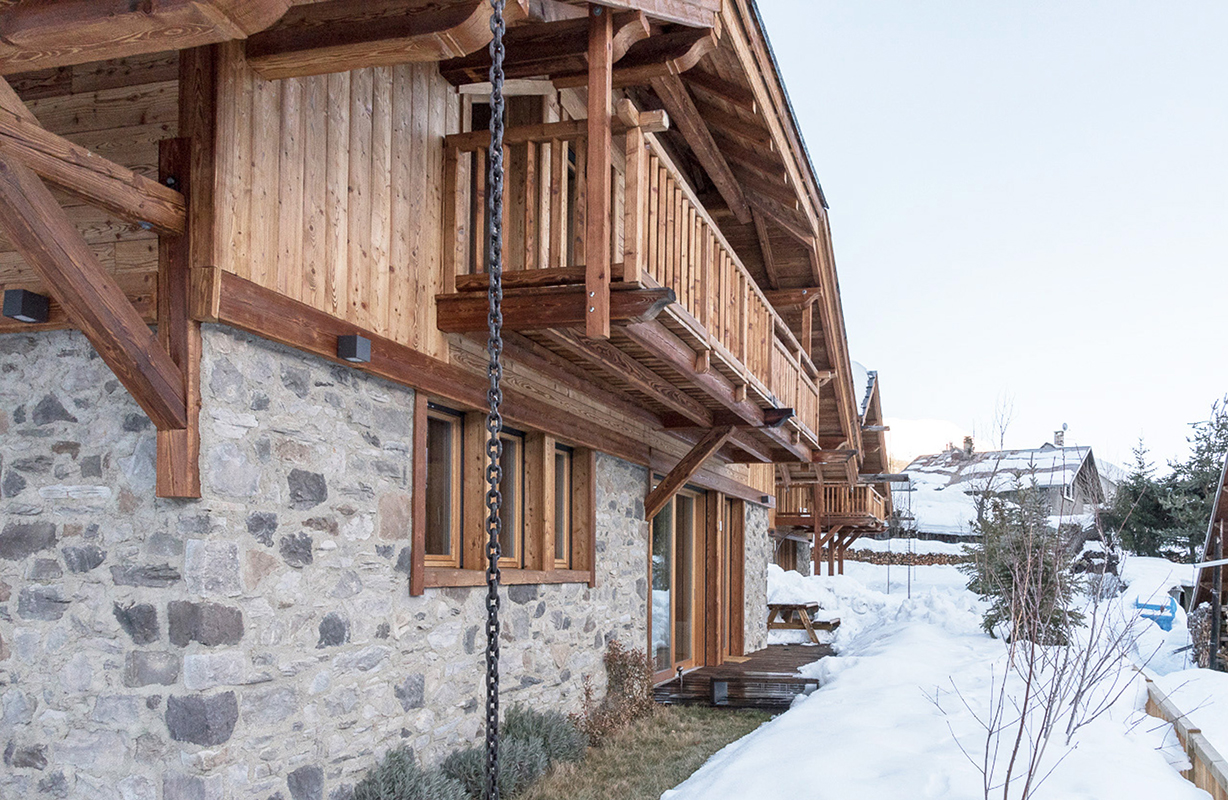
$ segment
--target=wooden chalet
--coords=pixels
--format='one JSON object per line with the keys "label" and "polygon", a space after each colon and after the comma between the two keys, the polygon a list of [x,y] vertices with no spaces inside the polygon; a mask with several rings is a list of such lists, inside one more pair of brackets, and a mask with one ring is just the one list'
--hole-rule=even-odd
{"label": "wooden chalet", "polygon": [[[1225,605],[1224,589],[1225,579],[1228,575],[1228,567],[1204,567],[1197,569],[1193,594],[1189,601],[1187,611],[1192,611],[1205,603],[1210,603],[1214,609],[1218,609],[1221,618],[1218,630],[1221,638],[1216,647],[1219,662],[1212,667],[1222,670],[1228,649],[1228,643],[1224,639],[1226,631],[1223,618],[1223,609]],[[1228,525],[1228,457],[1226,457],[1220,479],[1216,487],[1206,538],[1199,563],[1219,561],[1225,557],[1224,535]],[[1220,596],[1216,602],[1216,581],[1218,577]]]}
{"label": "wooden chalet", "polygon": [[[17,0],[0,6],[0,273],[10,357],[30,360],[0,375],[6,469],[22,447],[81,440],[45,456],[54,468],[21,472],[0,509],[54,526],[32,549],[0,543],[26,573],[0,573],[24,599],[44,596],[25,576],[54,543],[100,519],[142,520],[129,543],[110,546],[111,572],[95,595],[160,608],[159,601],[228,603],[270,652],[229,641],[245,666],[306,699],[288,637],[262,609],[300,602],[292,625],[311,629],[306,654],[362,647],[414,666],[389,719],[424,705],[446,719],[462,706],[442,656],[420,660],[418,638],[475,661],[470,648],[431,619],[446,605],[464,619],[482,581],[481,409],[486,406],[485,186],[489,139],[489,3],[472,0],[169,0],[151,3]],[[838,555],[861,532],[882,527],[891,498],[861,476],[887,472],[876,376],[860,406],[848,352],[825,203],[752,0],[509,0],[503,230],[507,531],[504,577],[513,607],[544,597],[538,614],[510,624],[525,647],[520,689],[578,702],[581,671],[600,671],[594,637],[647,645],[662,676],[762,647],[768,510],[777,505],[775,526],[811,530],[814,548]],[[370,589],[283,595],[342,554],[364,586],[382,585],[393,568],[408,574],[409,595],[367,600]],[[157,678],[196,703],[238,703],[232,743],[257,741],[244,681]],[[89,385],[52,377],[83,336],[114,376]],[[420,755],[456,741],[473,719],[460,726],[416,729]],[[156,488],[135,481],[147,425],[156,431]],[[403,726],[370,711],[363,748],[384,747]],[[162,526],[184,532],[187,551],[140,537]],[[212,747],[232,736],[180,737],[165,707],[171,740]],[[237,578],[192,578],[193,570],[231,562]],[[273,732],[301,718],[252,711]],[[80,596],[72,563],[57,598]],[[125,579],[161,559],[167,577]],[[345,412],[334,428],[314,429],[330,407]],[[346,608],[325,613],[325,597],[345,597]],[[312,717],[306,728],[324,738],[329,724]],[[48,507],[64,495],[97,503]],[[116,628],[120,613],[82,625]],[[53,674],[50,656],[27,667]],[[0,621],[0,655],[13,631]]]}
{"label": "wooden chalet", "polygon": [[[877,371],[863,372],[865,378],[858,409],[858,426],[862,436],[862,450],[848,454],[845,461],[834,459],[813,464],[778,464],[778,504],[774,514],[778,564],[787,569],[805,568],[804,560],[811,558],[815,575],[825,560],[830,574],[843,574],[844,557],[848,549],[860,536],[885,530],[893,510],[890,486],[889,459]],[[854,480],[848,481],[845,473],[851,468],[858,470]]]}

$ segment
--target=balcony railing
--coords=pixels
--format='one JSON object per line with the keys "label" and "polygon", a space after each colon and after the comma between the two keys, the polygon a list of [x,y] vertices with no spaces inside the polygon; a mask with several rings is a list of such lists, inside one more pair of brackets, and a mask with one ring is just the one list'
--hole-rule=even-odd
{"label": "balcony railing", "polygon": [[[826,519],[837,518],[848,519],[869,518],[883,522],[887,516],[885,499],[871,486],[865,485],[851,486],[828,485],[821,487],[822,517]],[[778,487],[777,498],[777,515],[806,516],[814,514],[814,486],[802,484]]]}
{"label": "balcony railing", "polygon": [[[796,414],[788,423],[810,444],[817,445],[819,402],[818,372],[795,337],[779,316],[654,135],[624,128],[626,147],[614,147],[611,187],[611,272],[613,281],[673,289],[677,300],[665,310],[697,353],[708,353],[710,368],[719,370],[736,386],[744,386],[765,405],[794,408]],[[586,130],[584,120],[509,128],[505,133],[504,244],[505,279],[511,286],[528,287],[583,283],[585,256]],[[489,137],[484,131],[447,136],[445,155],[445,229],[455,234],[454,245],[445,252],[445,275],[457,291],[483,288],[483,260],[487,237],[483,217],[486,198],[485,173]]]}

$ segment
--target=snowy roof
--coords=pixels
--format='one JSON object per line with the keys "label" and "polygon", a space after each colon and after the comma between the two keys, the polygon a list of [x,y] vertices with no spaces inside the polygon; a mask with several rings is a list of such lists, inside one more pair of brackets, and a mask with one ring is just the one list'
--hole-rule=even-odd
{"label": "snowy roof", "polygon": [[858,402],[859,415],[864,418],[872,392],[873,380],[876,376],[876,372],[870,371],[857,361],[852,361],[852,381],[854,389],[854,397]]}
{"label": "snowy roof", "polygon": [[1017,480],[1030,484],[1033,479],[1040,488],[1072,486],[1078,472],[1091,456],[1091,447],[1063,447],[1048,444],[1036,449],[993,451],[969,454],[956,449],[916,458],[905,470],[911,478],[912,488],[907,500],[898,500],[897,505],[906,507],[915,519],[918,529],[927,533],[966,534],[970,532],[970,522],[975,516],[975,494],[989,488],[1003,490],[1011,488]]}
{"label": "snowy roof", "polygon": [[941,453],[918,457],[906,468],[909,473],[924,472],[947,477],[949,483],[974,483],[977,489],[983,489],[988,481],[996,485],[988,488],[1002,488],[1018,479],[1028,483],[1033,480],[1041,488],[1070,486],[1091,453],[1091,448],[1084,446],[1058,447],[1050,443],[1039,448],[982,452],[969,455],[958,449],[951,449]]}

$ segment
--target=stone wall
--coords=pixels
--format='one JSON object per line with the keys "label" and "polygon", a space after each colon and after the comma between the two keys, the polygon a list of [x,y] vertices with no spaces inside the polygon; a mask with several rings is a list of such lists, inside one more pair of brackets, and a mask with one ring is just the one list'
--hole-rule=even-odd
{"label": "stone wall", "polygon": [[773,558],[774,546],[769,534],[768,511],[765,507],[745,502],[746,514],[744,533],[745,556],[744,579],[744,648],[747,654],[767,647],[767,569]]}
{"label": "stone wall", "polygon": [[[0,696],[1,796],[132,800],[231,799],[341,800],[378,754],[405,743],[428,762],[474,739],[481,726],[483,588],[441,589],[413,599],[407,593],[413,391],[222,327],[204,326],[201,501],[158,500],[154,496],[155,434],[144,415],[80,334],[68,332],[0,336]],[[598,456],[598,585],[523,586],[506,589],[502,658],[504,702],[573,710],[580,706],[584,676],[603,688],[601,653],[612,636],[641,648],[646,639],[646,471],[610,457]]]}

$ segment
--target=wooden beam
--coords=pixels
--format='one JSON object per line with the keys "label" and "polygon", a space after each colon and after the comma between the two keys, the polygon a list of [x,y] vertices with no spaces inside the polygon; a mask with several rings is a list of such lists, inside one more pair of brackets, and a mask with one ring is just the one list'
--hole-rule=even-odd
{"label": "wooden beam", "polygon": [[[779,277],[773,253],[769,232],[759,212],[752,212],[752,217],[756,234],[760,248],[769,290],[775,290],[779,285]],[[769,295],[771,291],[764,291],[765,296]]]}
{"label": "wooden beam", "polygon": [[544,336],[553,344],[609,374],[669,409],[692,425],[706,428],[712,426],[712,415],[703,404],[686,394],[663,377],[658,375],[606,340],[582,338],[570,329],[558,329],[542,332]]}
{"label": "wooden beam", "polygon": [[122,383],[159,429],[185,428],[188,424],[182,373],[150,331],[113,277],[109,275],[38,176],[12,157],[0,156],[0,228],[81,330]]}
{"label": "wooden beam", "polygon": [[[591,299],[584,287],[563,286],[546,288],[538,291],[505,295],[502,306],[505,330],[522,331],[578,326],[583,328],[590,317]],[[439,330],[450,333],[464,333],[487,329],[488,301],[476,291],[436,296],[437,326]],[[609,314],[611,323],[628,324],[653,320],[668,305],[677,300],[671,289],[633,289],[610,292]]]}
{"label": "wooden beam", "polygon": [[[638,345],[686,378],[709,397],[734,414],[747,426],[760,428],[764,427],[764,411],[746,398],[745,386],[735,387],[718,369],[702,373],[694,372],[694,352],[663,326],[655,322],[627,324],[622,330]],[[799,460],[808,462],[812,456],[809,446],[792,441],[785,430],[766,428],[763,432],[786,451]]]}
{"label": "wooden beam", "polygon": [[800,242],[809,246],[813,244],[815,234],[806,216],[794,208],[790,208],[771,198],[753,193],[746,195],[748,201],[755,209],[774,222]]}
{"label": "wooden beam", "polygon": [[[731,425],[738,428],[753,429],[758,427],[769,428],[779,427],[794,416],[794,408],[768,408],[762,410],[763,424],[759,426],[747,425],[743,419],[738,415],[728,411],[708,412],[709,424],[701,427]],[[662,418],[663,427],[667,430],[682,430],[696,427],[696,422],[686,415],[666,413]]]}
{"label": "wooden beam", "polygon": [[713,125],[713,134],[727,160],[731,162],[731,166],[735,165],[754,172],[769,180],[783,185],[787,180],[787,171],[778,159],[772,157],[769,150],[755,150],[745,146],[715,129]]}
{"label": "wooden beam", "polygon": [[[247,61],[254,71],[269,80],[347,71],[374,66],[390,66],[411,62],[436,62],[470,55],[487,47],[493,35],[490,26],[492,12],[489,0],[469,0],[459,3],[425,3],[420,0],[332,0],[295,6],[272,27],[247,39],[246,46]],[[529,17],[528,0],[509,0],[504,9],[505,21],[512,26]],[[508,38],[513,39],[514,31],[508,31]]]}
{"label": "wooden beam", "polygon": [[151,226],[160,233],[178,234],[183,232],[185,223],[185,202],[181,193],[147,178],[46,130],[18,111],[0,107],[0,155],[20,161],[36,174],[62,190],[89,203],[103,207],[126,220]]}
{"label": "wooden beam", "polygon": [[585,233],[586,277],[585,286],[587,294],[585,329],[589,338],[609,339],[612,314],[610,285],[611,235],[610,215],[611,195],[611,151],[613,36],[612,14],[601,6],[591,5],[589,11],[588,54],[588,78],[587,155],[585,181]]}
{"label": "wooden beam", "polygon": [[842,464],[854,458],[857,454],[857,450],[845,449],[839,449],[837,450],[819,450],[814,452],[812,459],[814,463],[823,464]]}
{"label": "wooden beam", "polygon": [[764,152],[776,151],[775,144],[769,131],[754,122],[748,122],[736,114],[729,113],[709,103],[698,100],[696,104],[697,110],[713,130],[736,140],[740,140],[750,147],[756,148]]}
{"label": "wooden beam", "polygon": [[[617,63],[612,75],[613,88],[623,88],[648,85],[653,79],[681,74],[691,69],[706,55],[717,48],[717,39],[711,31],[692,29],[652,36],[635,44]],[[584,73],[554,73],[552,79],[557,89],[582,88],[586,82]]]}
{"label": "wooden beam", "polygon": [[[434,358],[218,268],[198,268],[193,271],[194,317],[201,321],[219,322],[424,392],[463,409],[485,409],[488,384],[486,376]],[[641,465],[649,464],[649,447],[597,419],[585,418],[542,402],[541,398],[507,386],[504,390],[504,415],[509,422],[548,433],[579,446],[593,448]],[[357,364],[338,359],[336,349],[338,336],[360,334],[371,341],[371,362]]]}
{"label": "wooden beam", "polygon": [[[513,126],[504,130],[504,141],[505,145],[520,144],[531,141],[572,140],[585,136],[587,131],[587,121],[582,119],[559,122]],[[445,146],[463,151],[470,151],[489,147],[490,135],[487,129],[447,135],[444,140]],[[663,111],[638,111],[638,126],[646,133],[658,133],[669,129],[669,116]],[[620,118],[614,118],[611,131],[616,135],[624,133],[631,127]]]}
{"label": "wooden beam", "polygon": [[758,115],[758,105],[752,91],[746,87],[701,69],[693,69],[687,73],[686,82],[692,87],[714,98],[746,111],[753,115]]}
{"label": "wooden beam", "polygon": [[135,2],[128,0],[27,0],[5,3],[0,14],[0,74],[8,74],[201,46],[247,36],[272,24],[290,8],[292,0],[159,0],[155,2]]}
{"label": "wooden beam", "polygon": [[[157,323],[157,276],[155,272],[118,272],[112,277],[145,324]],[[76,327],[76,323],[55,298],[51,297],[48,319],[46,323],[27,323],[7,318],[0,317],[0,333],[28,333],[38,331],[72,329]],[[47,295],[48,291],[40,282],[24,283],[0,284],[0,291],[12,289],[24,289]]]}
{"label": "wooden beam", "polygon": [[653,79],[651,84],[673,122],[686,139],[696,157],[705,170],[737,220],[744,225],[752,221],[750,208],[738,182],[694,104],[683,82],[675,75]]}
{"label": "wooden beam", "polygon": [[820,298],[821,294],[819,287],[802,287],[800,288],[764,291],[765,298],[777,309],[803,308],[811,305]]}
{"label": "wooden beam", "polygon": [[[590,60],[589,45],[590,23],[586,14],[578,18],[542,24],[533,24],[510,29],[505,36],[504,74],[509,79],[548,77],[562,74],[585,76],[580,86],[586,85]],[[648,37],[651,31],[644,15],[638,12],[612,13],[605,8],[602,15],[611,25],[611,62],[616,64],[634,44]],[[488,82],[491,60],[488,50],[476,50],[465,56],[440,60],[440,75],[454,86]],[[488,0],[481,1],[488,6]]]}
{"label": "wooden beam", "polygon": [[616,9],[642,11],[657,21],[692,27],[711,28],[719,23],[718,15],[721,7],[719,0],[642,0],[593,0],[602,5]]}
{"label": "wooden beam", "polygon": [[[527,289],[580,284],[585,282],[585,267],[558,267],[521,270],[504,272],[502,277],[504,290]],[[457,292],[484,292],[488,290],[489,277],[485,272],[467,275],[458,275],[455,280]],[[623,280],[623,264],[612,264],[610,270],[611,280]]]}
{"label": "wooden beam", "polygon": [[[157,430],[156,496],[168,498],[197,498],[201,496],[199,459],[200,449],[199,429],[201,337],[199,323],[190,318],[190,273],[192,258],[192,237],[186,233],[178,237],[164,236],[159,238],[158,303],[158,341],[181,372],[187,424],[182,428]],[[174,182],[186,190],[193,178],[191,171],[193,141],[180,138],[161,141],[159,177]]]}
{"label": "wooden beam", "polygon": [[645,518],[651,520],[690,479],[710,456],[722,447],[735,430],[731,425],[714,428],[707,432],[647,496],[645,502]]}

